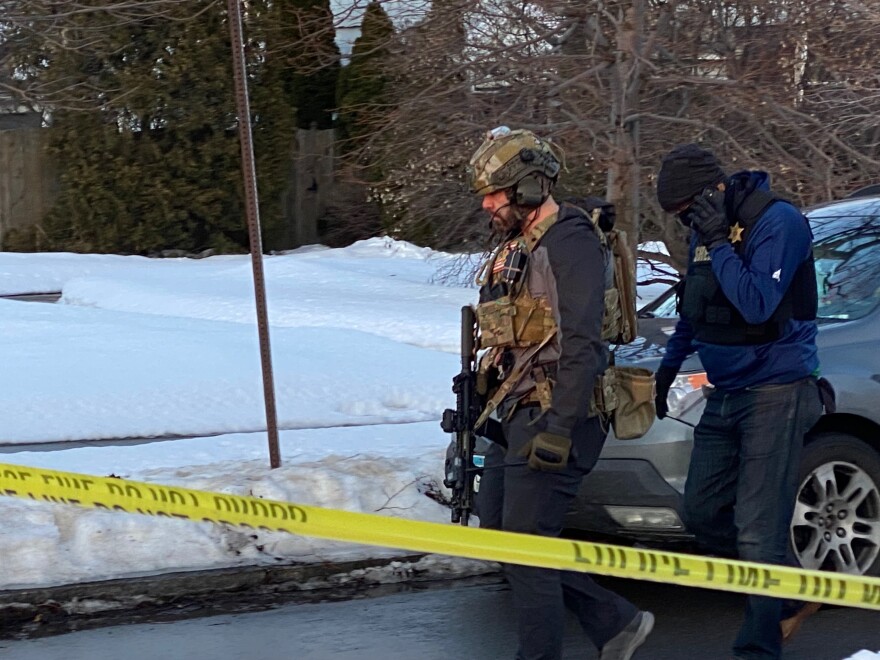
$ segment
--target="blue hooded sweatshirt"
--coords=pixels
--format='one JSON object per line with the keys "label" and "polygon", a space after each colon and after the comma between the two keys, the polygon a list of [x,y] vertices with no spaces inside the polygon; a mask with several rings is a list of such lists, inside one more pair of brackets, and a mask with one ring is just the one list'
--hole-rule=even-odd
{"label": "blue hooded sweatshirt", "polygon": [[[769,320],[789,287],[797,269],[809,255],[812,245],[812,234],[798,210],[788,203],[776,202],[767,207],[750,232],[742,256],[738,255],[730,243],[725,243],[713,249],[710,254],[713,272],[722,290],[748,323],[759,324]],[[782,334],[776,341],[754,345],[719,345],[696,341],[691,323],[682,315],[669,342],[661,365],[677,370],[690,354],[697,351],[711,383],[721,390],[736,390],[759,385],[789,383],[818,373],[819,366],[815,339],[818,330],[815,321],[788,320]],[[739,172],[730,178],[739,186],[769,190],[769,176],[765,171]],[[690,245],[689,272],[692,268],[697,237],[693,231]]]}

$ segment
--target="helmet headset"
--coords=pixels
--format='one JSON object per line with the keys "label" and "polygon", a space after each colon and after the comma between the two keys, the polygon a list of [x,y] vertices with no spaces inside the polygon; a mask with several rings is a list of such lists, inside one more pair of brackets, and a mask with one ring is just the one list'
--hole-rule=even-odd
{"label": "helmet headset", "polygon": [[488,132],[486,138],[470,161],[472,191],[483,196],[501,190],[509,190],[508,197],[511,204],[528,208],[538,208],[548,198],[557,179],[561,168],[560,161],[550,143],[537,137],[534,133],[526,130],[512,130],[503,125]]}

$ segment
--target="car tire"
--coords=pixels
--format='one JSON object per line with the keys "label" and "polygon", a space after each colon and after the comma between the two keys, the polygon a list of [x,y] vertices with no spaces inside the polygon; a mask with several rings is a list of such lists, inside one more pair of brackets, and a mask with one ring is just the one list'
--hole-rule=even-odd
{"label": "car tire", "polygon": [[876,451],[857,437],[842,433],[830,432],[817,435],[804,447],[798,481],[798,491],[790,532],[790,542],[797,561],[805,568],[869,575],[880,575],[880,457]]}

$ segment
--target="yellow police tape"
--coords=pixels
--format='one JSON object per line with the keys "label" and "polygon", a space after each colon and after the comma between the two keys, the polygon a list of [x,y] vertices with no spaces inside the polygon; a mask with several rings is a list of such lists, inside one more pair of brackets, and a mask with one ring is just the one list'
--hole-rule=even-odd
{"label": "yellow police tape", "polygon": [[5,464],[0,464],[0,495],[107,510],[193,520],[432,553],[645,580],[758,595],[791,598],[880,610],[880,579],[651,550],[471,528],[335,510],[245,496],[199,491],[176,487]]}

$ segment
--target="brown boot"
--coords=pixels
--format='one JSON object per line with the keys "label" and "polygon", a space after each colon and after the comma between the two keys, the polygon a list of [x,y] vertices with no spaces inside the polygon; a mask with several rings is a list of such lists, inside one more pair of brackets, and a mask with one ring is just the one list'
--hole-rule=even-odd
{"label": "brown boot", "polygon": [[814,602],[807,603],[793,615],[781,621],[780,626],[782,633],[782,637],[783,643],[788,642],[796,633],[806,618],[817,612],[823,604]]}

